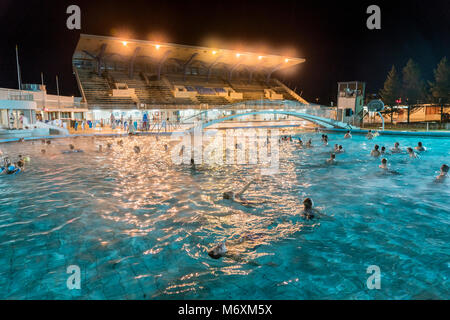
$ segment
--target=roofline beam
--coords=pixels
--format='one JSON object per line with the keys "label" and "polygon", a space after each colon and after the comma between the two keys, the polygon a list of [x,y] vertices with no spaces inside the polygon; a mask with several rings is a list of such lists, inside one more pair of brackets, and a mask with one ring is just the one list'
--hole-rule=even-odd
{"label": "roofline beam", "polygon": [[130,79],[133,78],[134,70],[134,65],[137,55],[139,52],[141,48],[140,47],[136,47],[132,56],[129,63],[129,77]]}
{"label": "roofline beam", "polygon": [[185,82],[186,78],[186,74],[187,68],[189,65],[198,54],[197,52],[195,53],[193,53],[189,59],[184,63],[183,70],[183,79]]}
{"label": "roofline beam", "polygon": [[276,71],[280,69],[283,64],[282,65],[281,63],[277,65],[273,68],[271,70],[267,75],[266,82],[266,84],[268,84],[270,80],[272,74]]}
{"label": "roofline beam", "polygon": [[209,81],[211,75],[212,69],[219,61],[223,56],[224,55],[219,55],[215,60],[213,63],[212,62],[208,68],[208,75],[207,80]]}
{"label": "roofline beam", "polygon": [[107,44],[105,43],[103,43],[100,48],[100,51],[96,58],[97,60],[97,74],[100,75],[101,75],[101,66],[103,62],[103,57],[106,50]]}
{"label": "roofline beam", "polygon": [[169,55],[172,51],[171,50],[167,50],[163,55],[163,56],[158,64],[158,68],[157,79],[160,80],[162,67],[167,59]]}

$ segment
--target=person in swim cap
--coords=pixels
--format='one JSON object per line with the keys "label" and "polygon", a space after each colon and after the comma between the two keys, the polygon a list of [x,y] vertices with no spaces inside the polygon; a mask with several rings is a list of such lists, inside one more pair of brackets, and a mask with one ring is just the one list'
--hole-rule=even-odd
{"label": "person in swim cap", "polygon": [[222,257],[226,254],[228,250],[227,250],[225,242],[223,242],[215,247],[209,251],[208,250],[208,254],[211,258],[215,259],[218,259]]}
{"label": "person in swim cap", "polygon": [[391,151],[394,153],[398,153],[402,152],[401,148],[399,147],[400,145],[397,141],[392,149],[391,147]]}
{"label": "person in swim cap", "polygon": [[422,142],[418,142],[418,144],[415,148],[415,150],[420,152],[425,151],[426,151],[425,147],[423,147]]}
{"label": "person in swim cap", "polygon": [[443,164],[440,169],[440,173],[436,178],[436,182],[444,182],[447,177],[448,177],[449,167],[448,165],[444,164]]}
{"label": "person in swim cap", "polygon": [[370,155],[373,157],[377,157],[381,155],[381,152],[379,150],[379,146],[377,145],[375,145],[373,150],[371,151]]}

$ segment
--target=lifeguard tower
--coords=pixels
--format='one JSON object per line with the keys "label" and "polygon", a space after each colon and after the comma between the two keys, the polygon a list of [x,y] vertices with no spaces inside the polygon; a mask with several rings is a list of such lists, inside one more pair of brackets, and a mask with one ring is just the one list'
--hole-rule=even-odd
{"label": "lifeguard tower", "polygon": [[355,81],[349,82],[338,82],[337,107],[336,120],[341,121],[346,123],[350,122],[359,121],[358,115],[362,114],[365,92],[365,82]]}

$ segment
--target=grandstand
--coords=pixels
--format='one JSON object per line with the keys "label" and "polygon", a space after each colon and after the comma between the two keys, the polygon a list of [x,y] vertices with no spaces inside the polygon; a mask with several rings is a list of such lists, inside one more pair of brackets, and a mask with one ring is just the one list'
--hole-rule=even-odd
{"label": "grandstand", "polygon": [[[73,56],[73,68],[83,100],[88,104],[89,109],[108,111],[119,110],[156,110],[177,111],[187,109],[208,109],[221,108],[241,102],[256,101],[270,101],[270,109],[277,108],[273,102],[287,100],[307,104],[307,102],[281,82],[271,76],[276,71],[302,63],[305,59],[235,51],[231,50],[190,46],[139,40],[126,40],[117,38],[82,34],[79,40]],[[259,109],[264,105],[258,103]]]}

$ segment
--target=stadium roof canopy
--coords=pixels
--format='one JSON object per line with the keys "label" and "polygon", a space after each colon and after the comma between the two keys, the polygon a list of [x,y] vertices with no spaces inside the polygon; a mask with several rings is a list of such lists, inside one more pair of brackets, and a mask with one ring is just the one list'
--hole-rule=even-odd
{"label": "stadium roof canopy", "polygon": [[287,68],[305,62],[305,59],[285,56],[263,54],[216,48],[212,48],[164,43],[159,43],[151,41],[135,40],[112,37],[81,34],[73,58],[76,59],[89,59],[128,62],[134,63],[134,60],[145,59],[154,64],[162,64],[170,60],[177,62],[181,66],[186,66],[195,61],[202,64],[208,68],[212,68],[217,65],[224,65],[231,69],[238,66],[256,69],[263,69],[272,72],[281,69]]}

